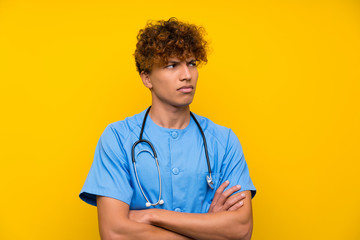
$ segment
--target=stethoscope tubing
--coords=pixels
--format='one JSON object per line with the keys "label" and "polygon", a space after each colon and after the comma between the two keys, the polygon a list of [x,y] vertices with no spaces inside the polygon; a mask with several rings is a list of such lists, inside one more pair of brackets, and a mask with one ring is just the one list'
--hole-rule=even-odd
{"label": "stethoscope tubing", "polygon": [[155,203],[151,203],[149,199],[147,198],[145,193],[141,185],[138,175],[136,167],[136,163],[134,161],[133,164],[134,168],[137,181],[137,182],[142,193],[142,194],[146,200],[147,201],[146,204],[147,207],[154,206],[161,204],[161,193],[162,189],[161,178],[160,172],[159,165],[157,157],[154,157],[156,162],[158,172],[159,182],[159,197],[157,202]]}
{"label": "stethoscope tubing", "polygon": [[[161,206],[164,202],[165,201],[161,200],[162,188],[161,177],[159,165],[157,154],[153,145],[151,142],[145,139],[142,139],[143,134],[146,121],[148,115],[151,108],[151,105],[147,110],[144,117],[140,133],[139,140],[137,141],[133,144],[131,152],[132,156],[132,160],[136,177],[137,182],[141,192],[146,201],[146,205],[147,207],[159,205],[160,204]],[[149,199],[147,197],[143,189],[139,179],[136,166],[135,153],[135,147],[140,143],[145,143],[149,145],[153,153],[153,156],[155,160],[157,166],[159,181],[159,194],[158,201],[155,203],[151,203]],[[213,189],[213,184],[211,170],[210,162],[208,154],[207,144],[205,136],[203,131],[199,123],[191,111],[190,114],[192,118],[193,118],[201,133],[203,140],[204,147],[207,164],[209,173],[209,176],[206,176],[206,180],[210,188]],[[145,150],[148,152],[151,154],[150,151]]]}
{"label": "stethoscope tubing", "polygon": [[212,183],[213,185],[210,162],[208,154],[207,144],[206,140],[205,135],[199,123],[191,111],[190,113],[191,117],[193,118],[201,133],[203,140],[203,141],[207,163],[208,168],[209,176],[207,176],[207,182],[210,188],[213,189]]}

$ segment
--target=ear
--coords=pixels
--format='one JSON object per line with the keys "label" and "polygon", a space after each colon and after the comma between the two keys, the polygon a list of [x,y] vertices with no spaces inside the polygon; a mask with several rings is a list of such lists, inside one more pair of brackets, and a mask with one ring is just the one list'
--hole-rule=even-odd
{"label": "ear", "polygon": [[150,74],[149,73],[145,73],[143,70],[140,74],[140,76],[145,87],[149,88],[150,90],[152,89],[152,85],[150,77]]}

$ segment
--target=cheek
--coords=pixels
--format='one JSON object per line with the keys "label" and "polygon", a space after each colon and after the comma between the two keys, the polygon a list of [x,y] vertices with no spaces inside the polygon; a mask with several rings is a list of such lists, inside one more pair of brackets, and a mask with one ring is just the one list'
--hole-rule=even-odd
{"label": "cheek", "polygon": [[195,71],[192,76],[193,81],[195,82],[195,86],[197,82],[199,76],[198,71]]}
{"label": "cheek", "polygon": [[199,74],[198,71],[197,67],[196,69],[195,67],[192,72],[192,77],[197,79]]}
{"label": "cheek", "polygon": [[157,80],[153,82],[153,89],[158,93],[162,95],[167,95],[172,94],[172,90],[173,86],[172,87],[171,81],[168,80],[170,79],[164,78],[159,79],[155,79]]}

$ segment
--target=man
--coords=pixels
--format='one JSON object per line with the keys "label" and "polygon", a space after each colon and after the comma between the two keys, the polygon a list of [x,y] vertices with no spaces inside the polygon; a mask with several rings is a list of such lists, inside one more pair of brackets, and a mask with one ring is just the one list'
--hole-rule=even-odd
{"label": "man", "polygon": [[189,107],[194,97],[198,75],[197,64],[206,63],[206,42],[203,37],[203,30],[197,26],[180,22],[175,17],[165,21],[159,21],[154,24],[150,23],[138,33],[138,41],[135,55],[136,65],[144,85],[151,91],[152,103],[150,108],[136,115],[111,124],[105,129],[97,145],[93,164],[80,195],[81,199],[93,205],[97,205],[101,239],[250,239],[252,231],[252,213],[251,200],[256,191],[251,181],[240,143],[234,133],[229,129],[215,124],[208,119],[191,113]]}

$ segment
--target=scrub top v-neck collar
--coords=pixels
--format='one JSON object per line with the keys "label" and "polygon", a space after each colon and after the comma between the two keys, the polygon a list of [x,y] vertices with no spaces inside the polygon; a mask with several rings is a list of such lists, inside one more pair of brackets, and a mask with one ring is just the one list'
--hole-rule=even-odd
{"label": "scrub top v-neck collar", "polygon": [[190,120],[188,125],[183,129],[174,129],[162,127],[158,125],[152,120],[150,116],[148,116],[146,120],[144,132],[144,135],[148,138],[155,138],[153,137],[160,138],[167,138],[178,139],[182,137],[182,136],[190,131],[196,127],[195,123],[191,116],[190,115]]}

